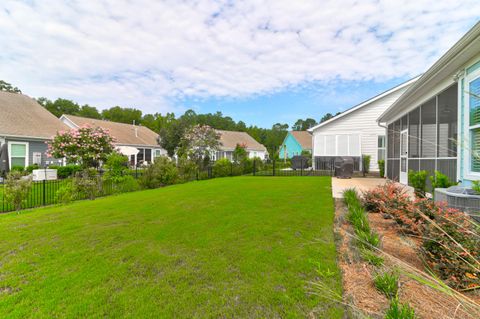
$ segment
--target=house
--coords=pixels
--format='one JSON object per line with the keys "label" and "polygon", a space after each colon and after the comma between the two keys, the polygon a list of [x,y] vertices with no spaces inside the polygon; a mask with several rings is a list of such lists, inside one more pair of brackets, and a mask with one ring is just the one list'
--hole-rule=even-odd
{"label": "house", "polygon": [[41,168],[47,164],[61,164],[63,160],[57,160],[46,157],[47,146],[46,142],[50,140],[59,131],[69,129],[62,122],[33,99],[25,95],[21,94],[0,91],[0,173],[7,171],[11,168],[17,166],[26,167],[37,163]]}
{"label": "house", "polygon": [[287,134],[282,144],[279,149],[279,159],[288,159],[294,156],[302,154],[302,151],[307,151],[311,153],[312,149],[312,134],[307,131],[291,131],[287,133]]}
{"label": "house", "polygon": [[436,62],[392,105],[378,118],[379,125],[387,128],[387,150],[386,173],[389,178],[408,185],[408,171],[427,170],[431,176],[436,170],[446,175],[453,181],[459,181],[466,185],[480,178],[480,158],[478,154],[480,147],[480,23],[478,23]]}
{"label": "house", "polygon": [[265,146],[256,141],[255,139],[245,132],[234,131],[216,130],[220,137],[220,149],[213,154],[212,159],[215,160],[226,158],[233,161],[233,152],[238,144],[244,146],[249,158],[259,157],[263,160],[268,156],[268,152]]}
{"label": "house", "polygon": [[385,129],[378,126],[376,121],[378,117],[400,97],[418,78],[414,78],[353,107],[334,117],[315,126],[308,130],[312,133],[313,139],[313,152],[312,156],[315,169],[329,169],[332,162],[336,157],[343,156],[353,157],[354,161],[354,170],[361,170],[361,159],[362,155],[370,155],[370,171],[379,171],[378,160],[385,160]]}
{"label": "house", "polygon": [[88,118],[64,114],[60,118],[60,120],[71,128],[76,128],[87,125],[94,127],[100,127],[103,129],[108,130],[110,134],[115,140],[115,146],[118,148],[119,152],[129,157],[130,164],[133,166],[154,162],[155,158],[160,156],[167,155],[167,151],[161,148],[158,143],[158,134],[146,127],[142,126]]}

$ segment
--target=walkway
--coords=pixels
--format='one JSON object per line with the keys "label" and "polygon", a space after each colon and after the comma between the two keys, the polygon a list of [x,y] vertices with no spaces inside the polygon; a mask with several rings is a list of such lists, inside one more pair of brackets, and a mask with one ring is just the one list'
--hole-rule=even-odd
{"label": "walkway", "polygon": [[384,185],[387,181],[387,179],[379,178],[369,178],[357,177],[349,179],[341,179],[334,177],[332,179],[332,193],[334,198],[343,198],[343,191],[349,188],[354,188],[360,192],[371,189],[375,187],[380,185]]}

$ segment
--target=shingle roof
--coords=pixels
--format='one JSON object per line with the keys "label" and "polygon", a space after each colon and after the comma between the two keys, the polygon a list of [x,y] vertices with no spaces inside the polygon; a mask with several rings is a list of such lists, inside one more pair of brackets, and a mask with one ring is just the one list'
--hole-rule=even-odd
{"label": "shingle roof", "polygon": [[217,130],[220,135],[220,141],[222,145],[221,149],[226,150],[234,150],[237,144],[245,144],[247,149],[248,150],[263,151],[267,151],[266,147],[258,142],[246,132],[233,131]]}
{"label": "shingle roof", "polygon": [[[65,118],[77,126],[90,125],[96,127],[100,127],[109,131],[111,136],[115,138],[116,144],[127,145],[133,145],[159,146],[157,140],[158,134],[146,127],[142,126],[133,126],[132,124],[128,124],[88,118],[70,115],[61,115]],[[135,134],[135,129],[137,129],[137,134]]]}
{"label": "shingle roof", "polygon": [[303,149],[312,149],[312,136],[310,132],[306,131],[291,131],[290,134],[299,142]]}
{"label": "shingle roof", "polygon": [[52,114],[33,99],[22,94],[0,91],[0,136],[20,136],[47,139],[51,139],[59,131],[69,128]]}

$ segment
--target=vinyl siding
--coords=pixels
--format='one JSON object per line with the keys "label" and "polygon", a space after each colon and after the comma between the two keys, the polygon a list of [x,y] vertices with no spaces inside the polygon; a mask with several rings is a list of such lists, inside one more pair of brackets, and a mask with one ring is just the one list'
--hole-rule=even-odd
{"label": "vinyl siding", "polygon": [[386,129],[377,125],[377,120],[382,113],[399,98],[408,87],[408,86],[391,93],[356,110],[325,125],[320,127],[313,131],[313,156],[322,156],[319,150],[322,146],[323,142],[319,137],[324,135],[355,134],[360,135],[361,154],[371,155],[370,169],[373,171],[378,171],[378,135],[386,135]]}

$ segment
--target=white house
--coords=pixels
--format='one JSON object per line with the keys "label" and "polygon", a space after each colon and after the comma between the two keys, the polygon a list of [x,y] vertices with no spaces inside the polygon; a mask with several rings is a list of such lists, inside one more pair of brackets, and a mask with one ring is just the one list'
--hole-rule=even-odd
{"label": "white house", "polygon": [[268,156],[268,152],[266,147],[258,142],[246,132],[234,131],[216,130],[220,137],[220,149],[213,154],[213,160],[217,160],[222,158],[226,158],[233,161],[233,152],[238,144],[243,146],[247,152],[249,158],[259,157],[263,160]]}
{"label": "white house", "polygon": [[399,181],[404,184],[409,184],[408,171],[426,170],[432,176],[436,170],[446,175],[453,181],[457,181],[467,186],[473,181],[480,179],[480,21],[437,61],[389,108],[378,119],[379,124],[388,128],[386,172],[388,178]]}
{"label": "white house", "polygon": [[61,121],[71,128],[77,128],[85,125],[89,125],[93,127],[99,127],[109,131],[110,135],[115,139],[115,145],[121,153],[129,157],[130,165],[135,166],[141,164],[154,162],[156,157],[167,155],[167,151],[160,147],[158,143],[158,134],[146,127],[142,126],[101,120],[63,114],[60,118]]}
{"label": "white house", "polygon": [[346,156],[353,157],[354,161],[354,167],[357,171],[361,169],[361,155],[371,155],[370,166],[370,171],[379,171],[378,160],[385,159],[385,152],[386,144],[385,129],[377,125],[377,118],[400,97],[417,79],[418,77],[397,86],[343,112],[331,119],[317,125],[309,130],[312,134],[313,143],[313,149],[312,156],[315,169],[323,169],[330,168],[331,163],[334,158],[340,156]]}

